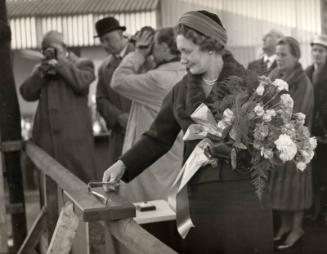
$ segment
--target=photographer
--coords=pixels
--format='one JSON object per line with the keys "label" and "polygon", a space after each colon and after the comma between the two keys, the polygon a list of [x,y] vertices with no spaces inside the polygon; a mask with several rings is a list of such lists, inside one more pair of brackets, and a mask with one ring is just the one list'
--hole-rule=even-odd
{"label": "photographer", "polygon": [[[136,50],[125,57],[114,73],[111,85],[114,90],[132,101],[132,104],[124,141],[123,152],[131,148],[136,142],[140,140],[142,134],[148,130],[159,111],[164,98],[172,88],[186,73],[185,68],[179,61],[180,57],[177,47],[173,28],[166,28],[160,29],[155,32],[148,27],[144,27],[135,37]],[[180,135],[174,145],[166,155],[161,158],[157,162],[150,166],[151,170],[144,171],[143,173],[128,184],[120,187],[120,194],[127,198],[132,202],[153,200],[158,199],[166,199],[168,195],[168,188],[174,181],[181,167],[183,148],[183,142]],[[156,64],[156,68],[144,72],[147,68],[149,56],[152,56],[153,60]]]}
{"label": "photographer", "polygon": [[80,58],[68,51],[63,39],[62,34],[56,31],[51,31],[45,34],[42,43],[42,51],[44,58],[39,64],[35,66],[31,74],[23,83],[19,89],[24,99],[28,101],[39,101],[35,117],[32,138],[34,142],[65,167],[82,180],[86,182],[96,179],[95,170],[93,139],[91,121],[88,106],[88,93],[91,82],[95,79],[93,63],[89,60]]}

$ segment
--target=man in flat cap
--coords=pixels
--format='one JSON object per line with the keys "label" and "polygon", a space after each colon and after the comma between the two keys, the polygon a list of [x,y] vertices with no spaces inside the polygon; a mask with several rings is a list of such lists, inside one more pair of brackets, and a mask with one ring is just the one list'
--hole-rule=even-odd
{"label": "man in flat cap", "polygon": [[107,127],[111,132],[109,143],[109,147],[110,165],[117,160],[121,154],[127,121],[131,103],[130,100],[116,93],[110,86],[111,81],[114,70],[118,67],[123,57],[134,50],[134,45],[122,34],[126,30],[126,26],[120,26],[119,22],[113,17],[106,17],[96,22],[95,26],[97,34],[95,37],[98,37],[104,49],[109,55],[100,66],[98,74],[98,80],[96,94],[96,98],[97,110],[104,119]]}
{"label": "man in flat cap", "polygon": [[253,61],[248,64],[248,69],[254,72],[259,76],[264,75],[268,76],[271,71],[276,67],[276,59],[275,61],[276,56],[275,54],[277,41],[284,36],[283,35],[283,34],[276,30],[271,30],[266,34],[264,35],[262,40],[263,44],[262,49],[263,53],[261,57],[258,59]]}

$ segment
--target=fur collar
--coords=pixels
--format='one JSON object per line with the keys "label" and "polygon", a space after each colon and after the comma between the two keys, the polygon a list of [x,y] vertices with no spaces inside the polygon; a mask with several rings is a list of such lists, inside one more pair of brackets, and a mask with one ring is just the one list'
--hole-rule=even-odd
{"label": "fur collar", "polygon": [[242,85],[247,88],[252,89],[257,86],[258,82],[257,77],[253,72],[247,71],[245,69],[241,64],[237,62],[229,51],[225,51],[223,55],[223,59],[224,63],[223,68],[219,76],[217,83],[213,87],[211,92],[207,98],[201,86],[202,79],[202,75],[193,75],[188,73],[181,82],[184,83],[186,91],[184,90],[180,101],[178,106],[179,116],[182,117],[189,117],[194,111],[201,103],[205,103],[209,106],[213,104],[214,101],[219,101],[223,99],[225,95],[229,93],[229,88],[227,84],[228,79],[232,76],[238,76],[242,81]]}

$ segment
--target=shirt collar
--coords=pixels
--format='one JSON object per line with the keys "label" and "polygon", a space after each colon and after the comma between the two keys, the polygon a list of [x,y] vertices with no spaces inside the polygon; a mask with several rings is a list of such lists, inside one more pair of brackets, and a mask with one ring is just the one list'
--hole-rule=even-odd
{"label": "shirt collar", "polygon": [[128,44],[126,44],[126,46],[122,49],[120,53],[115,55],[116,58],[123,58],[125,56],[128,46]]}
{"label": "shirt collar", "polygon": [[263,59],[265,63],[268,59],[269,63],[273,63],[275,61],[276,57],[275,53],[274,55],[269,56],[265,55],[263,55]]}

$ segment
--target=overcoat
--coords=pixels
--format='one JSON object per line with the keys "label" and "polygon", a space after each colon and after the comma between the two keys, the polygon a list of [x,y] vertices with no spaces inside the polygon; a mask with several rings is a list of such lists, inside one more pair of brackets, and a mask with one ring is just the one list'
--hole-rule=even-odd
{"label": "overcoat", "polygon": [[126,47],[124,54],[120,55],[109,55],[104,61],[101,65],[98,72],[98,79],[96,91],[96,103],[98,112],[102,116],[106,123],[108,130],[110,130],[109,145],[109,150],[108,154],[109,158],[109,166],[117,160],[121,154],[122,150],[125,132],[125,128],[121,126],[118,121],[119,116],[124,113],[129,113],[131,104],[131,101],[113,90],[110,85],[113,73],[118,66],[121,62],[123,57],[134,49],[134,45],[130,42]]}
{"label": "overcoat", "polygon": [[[181,65],[178,58],[172,59],[171,61],[162,63],[155,68],[143,73],[139,73],[146,62],[144,56],[137,52],[132,52],[125,57],[114,73],[111,85],[114,90],[123,96],[131,100],[132,102],[131,108],[124,141],[123,152],[132,147],[141,137],[144,132],[148,130],[159,111],[163,100],[168,93],[176,83],[182,79],[186,72],[185,67]],[[128,184],[120,186],[120,194],[132,202],[147,201],[161,199],[167,199],[169,186],[173,183],[182,165],[183,142],[182,135],[179,135],[171,149],[161,158],[152,165],[150,169],[145,171]]]}
{"label": "overcoat", "polygon": [[312,129],[312,134],[318,137],[318,144],[313,161],[313,178],[314,188],[318,193],[321,187],[327,187],[327,167],[326,169],[327,161],[327,142],[326,138],[327,132],[327,64],[325,64],[319,71],[315,79],[314,76],[314,66],[310,65],[305,71],[312,83],[314,91],[314,95],[315,101],[313,118]]}
{"label": "overcoat", "polygon": [[94,144],[90,112],[88,106],[88,97],[89,87],[91,83],[95,78],[94,71],[94,65],[90,60],[79,58],[71,52],[66,60],[58,61],[56,68],[57,75],[52,76],[44,75],[36,68],[34,72],[24,81],[19,90],[26,101],[39,101],[35,116],[32,137],[35,143],[43,149],[83,181],[87,182],[96,179],[96,173],[94,157]]}
{"label": "overcoat", "polygon": [[[209,165],[199,169],[188,184],[188,197],[191,217],[195,225],[183,242],[185,253],[272,253],[272,224],[271,211],[269,207],[269,202],[260,203],[256,196],[248,173],[240,170],[232,170],[230,163],[220,159],[218,165],[214,167]],[[226,52],[223,56],[224,64],[217,83],[213,87],[207,98],[204,93],[201,86],[201,76],[188,73],[172,90],[167,96],[158,115],[154,121],[149,131],[145,133],[139,142],[123,155],[121,159],[127,167],[123,177],[123,181],[130,181],[169,150],[181,129],[184,133],[192,122],[190,116],[201,103],[212,105],[213,100],[221,100],[228,92],[228,87],[224,86],[224,80],[233,75],[239,76],[245,81],[251,76],[233,57],[230,53]],[[188,158],[198,141],[186,141],[184,147],[184,161]]]}

